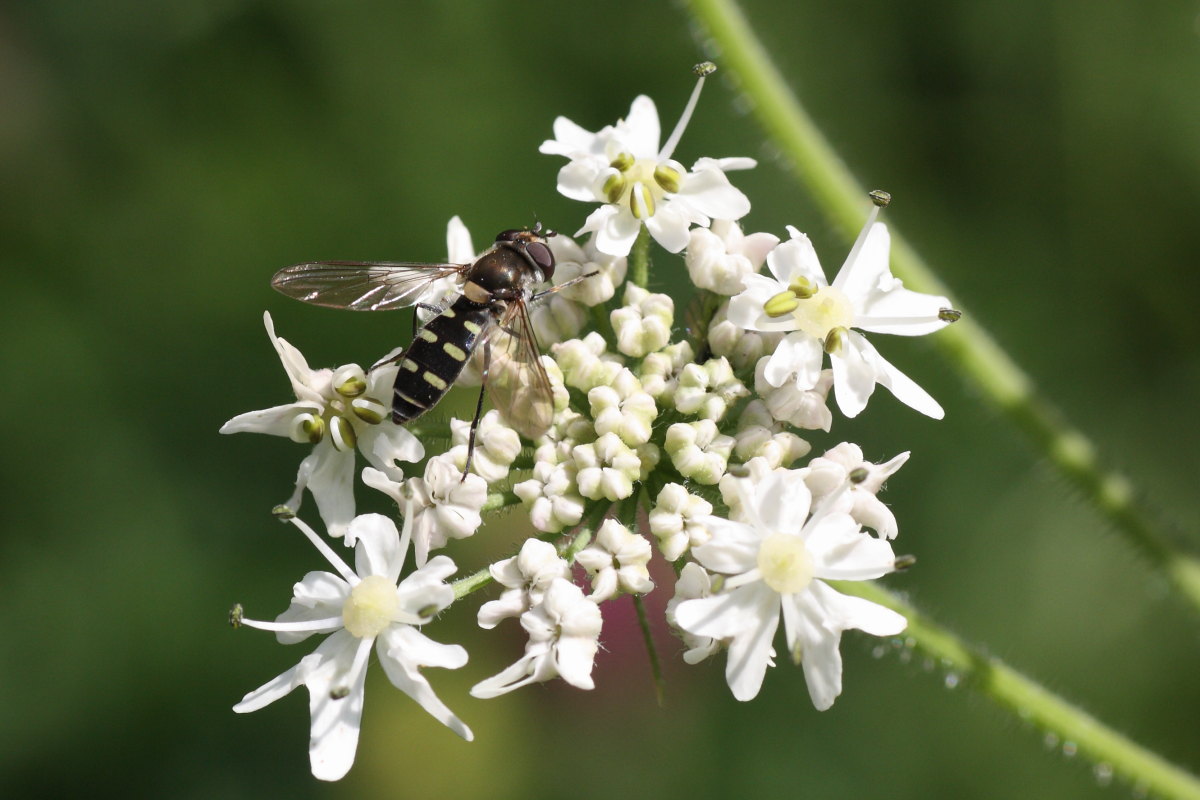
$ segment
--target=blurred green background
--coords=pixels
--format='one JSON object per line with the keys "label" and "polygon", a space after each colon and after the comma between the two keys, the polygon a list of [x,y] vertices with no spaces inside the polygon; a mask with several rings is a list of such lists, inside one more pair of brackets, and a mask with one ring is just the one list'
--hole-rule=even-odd
{"label": "blurred green background", "polygon": [[[489,634],[473,628],[473,605],[454,609],[428,633],[469,647],[472,663],[458,672],[426,671],[441,697],[477,732],[474,744],[460,742],[372,672],[357,766],[341,785],[320,785],[308,775],[305,693],[245,717],[229,706],[309,651],[224,624],[233,601],[261,619],[285,608],[293,581],[322,564],[309,545],[266,513],[287,495],[303,449],[281,438],[216,435],[227,417],[290,400],[287,383],[260,324],[264,308],[315,366],[370,361],[408,336],[407,316],[338,314],[287,301],[267,288],[277,266],[319,258],[442,259],[446,219],[461,214],[481,246],[497,231],[539,219],[569,233],[590,209],[554,194],[559,160],[536,153],[558,114],[594,130],[624,114],[637,93],[653,96],[669,130],[693,86],[688,67],[708,55],[683,10],[669,3],[211,1],[85,3],[43,0],[0,9],[0,365],[7,376],[0,574],[0,793],[7,797],[757,797],[1117,797],[1082,764],[918,659],[874,658],[870,637],[846,635],[845,693],[830,712],[813,711],[799,671],[786,663],[771,671],[756,703],[735,703],[722,682],[723,660],[685,670],[665,633],[669,683],[664,707],[655,706],[641,645],[627,624],[607,627],[594,693],[539,686],[484,703],[465,689],[515,659],[523,644],[512,622]],[[1195,3],[750,2],[745,9],[789,80],[861,181],[896,196],[887,216],[932,263],[970,315],[983,322],[1170,521],[1182,547],[1198,548],[1198,264],[1200,229],[1200,40]],[[851,438],[877,460],[914,451],[886,494],[918,567],[885,581],[943,622],[1172,760],[1200,770],[1200,649],[1196,620],[925,341],[889,340],[880,349],[943,402],[947,420],[927,421],[881,391],[865,415],[813,440],[817,449]],[[713,82],[676,157],[755,155],[760,168],[733,176],[753,201],[748,230],[806,229],[831,270],[847,248],[782,167],[728,83]],[[465,572],[506,551],[521,536],[517,515],[503,518],[454,554]],[[659,288],[682,289],[673,260],[660,254]]]}

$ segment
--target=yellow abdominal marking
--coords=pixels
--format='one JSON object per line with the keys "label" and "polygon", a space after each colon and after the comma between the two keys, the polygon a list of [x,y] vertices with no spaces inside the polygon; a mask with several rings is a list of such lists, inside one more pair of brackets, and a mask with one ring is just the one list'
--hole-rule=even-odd
{"label": "yellow abdominal marking", "polygon": [[447,382],[440,377],[426,370],[423,374],[423,379],[436,389],[444,392],[448,387]]}
{"label": "yellow abdominal marking", "polygon": [[425,341],[432,343],[436,342],[438,339],[437,334],[427,328],[423,328],[418,332],[418,336]]}
{"label": "yellow abdominal marking", "polygon": [[467,356],[466,352],[461,348],[449,342],[446,342],[442,344],[444,352],[454,359],[461,362],[466,360]]}

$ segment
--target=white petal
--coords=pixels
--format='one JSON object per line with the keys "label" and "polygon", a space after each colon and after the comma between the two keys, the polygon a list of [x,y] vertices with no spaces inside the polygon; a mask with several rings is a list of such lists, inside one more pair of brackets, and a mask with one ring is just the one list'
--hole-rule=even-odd
{"label": "white petal", "polygon": [[886,505],[876,497],[868,492],[856,491],[853,495],[853,505],[851,513],[855,520],[863,525],[876,531],[881,539],[894,539],[898,533],[898,524],[894,515]]}
{"label": "white petal", "polygon": [[599,208],[589,216],[580,232],[596,231],[592,240],[599,251],[614,256],[627,256],[641,228],[641,223],[626,209],[611,205],[606,205]]}
{"label": "white petal", "polygon": [[711,535],[710,541],[693,549],[693,555],[700,564],[711,571],[732,575],[742,574],[756,567],[758,549],[763,537],[755,528],[747,524],[712,516],[696,518],[696,523],[705,528]]}
{"label": "white petal", "polygon": [[774,652],[771,644],[780,619],[780,596],[760,582],[735,589],[734,594],[743,593],[748,596],[753,596],[756,602],[755,614],[747,616],[746,622],[753,622],[730,642],[727,658],[726,675],[727,682],[735,699],[742,701],[748,701],[754,698],[761,688],[767,667],[772,665]]}
{"label": "white petal", "polygon": [[754,488],[760,530],[799,534],[809,513],[811,502],[811,493],[804,481],[804,474],[797,470],[774,470]]}
{"label": "white petal", "polygon": [[554,647],[556,667],[559,674],[566,682],[580,689],[590,690],[595,687],[591,674],[598,645],[596,640],[583,637],[565,637],[560,639]]}
{"label": "white petal", "polygon": [[469,231],[459,216],[456,215],[449,220],[447,227],[446,242],[447,246],[448,262],[454,264],[464,264],[473,262],[476,258],[478,252],[474,248]]}
{"label": "white petal", "polygon": [[596,162],[590,159],[575,159],[560,168],[557,178],[557,190],[568,198],[587,202],[603,199],[598,197],[595,187],[597,177],[605,166],[603,162]]}
{"label": "white petal", "polygon": [[757,160],[747,157],[728,157],[716,159],[709,157],[700,157],[693,166],[693,171],[708,169],[717,169],[723,171],[743,170],[757,167]]}
{"label": "white petal", "polygon": [[808,237],[794,228],[789,226],[791,238],[777,246],[767,257],[767,264],[770,271],[786,288],[796,278],[803,277],[820,286],[826,286],[826,280],[814,247]]}
{"label": "white petal", "polygon": [[[839,648],[841,629],[827,627],[824,609],[819,602],[811,602],[812,591],[784,598],[784,602],[793,602],[798,626],[795,637],[800,642],[803,671],[812,702],[818,710],[827,710],[842,691],[842,663]],[[815,582],[810,588],[828,588],[823,584]]]}
{"label": "white petal", "polygon": [[894,571],[895,556],[889,542],[864,533],[857,522],[844,513],[831,513],[806,528],[806,543],[813,558],[814,575],[819,578],[853,580],[864,580],[877,578]]}
{"label": "white petal", "polygon": [[294,419],[300,414],[309,413],[319,417],[323,410],[322,404],[305,401],[282,405],[266,409],[248,412],[236,416],[223,424],[219,431],[223,434],[242,432],[250,432],[287,437],[292,436]]}
{"label": "white petal", "polygon": [[877,222],[873,224],[852,262],[844,263],[832,285],[853,301],[868,297],[880,284],[882,279],[890,278],[891,274],[889,266],[890,235],[885,224]]}
{"label": "white petal", "polygon": [[864,338],[852,331],[850,337],[860,339],[863,347],[863,355],[872,365],[872,370],[878,383],[888,389],[902,402],[914,409],[934,419],[943,419],[945,410],[928,393],[889,362]]}
{"label": "white petal", "polygon": [[536,670],[535,662],[537,657],[528,652],[517,661],[497,674],[478,683],[470,689],[470,694],[474,697],[482,699],[490,699],[501,695],[534,682]]}
{"label": "white petal", "polygon": [[424,447],[420,440],[407,429],[388,419],[374,425],[362,424],[357,426],[358,436],[358,448],[372,465],[396,481],[403,478],[403,469],[397,465],[399,461],[415,463],[421,460],[425,454]]}
{"label": "white petal", "polygon": [[565,117],[559,116],[554,120],[553,127],[555,139],[544,141],[539,148],[540,153],[573,157],[577,154],[593,152],[597,137],[596,134],[588,131]]}
{"label": "white petal", "polygon": [[815,388],[821,377],[822,366],[824,359],[824,351],[820,341],[811,335],[800,331],[793,331],[781,340],[765,366],[763,376],[768,383],[776,387],[781,386],[790,379],[794,381],[797,390],[806,391]]}
{"label": "white petal", "polygon": [[327,436],[316,447],[311,457],[315,457],[315,462],[307,481],[307,487],[313,496],[330,536],[340,538],[345,534],[346,528],[355,515],[355,504],[353,492],[354,462],[354,451],[338,451]]}
{"label": "white petal", "polygon": [[[292,601],[288,609],[276,617],[276,622],[289,623],[340,618],[345,600],[349,593],[351,587],[339,576],[326,571],[311,571],[302,580],[294,585]],[[315,629],[311,631],[276,631],[277,640],[284,645],[298,643],[314,633],[321,632]]]}
{"label": "white petal", "polygon": [[746,195],[731,184],[724,172],[716,169],[703,169],[696,172],[688,173],[684,178],[677,196],[686,200],[688,204],[707,216],[721,219],[736,220],[746,215],[750,209],[750,203]]}
{"label": "white petal", "polygon": [[875,365],[864,357],[864,348],[872,348],[865,338],[853,331],[847,331],[842,347],[830,356],[834,377],[834,388],[836,400],[839,408],[846,417],[852,418],[858,415],[865,407],[874,389],[877,379]]}
{"label": "white petal", "polygon": [[398,581],[405,555],[401,547],[400,536],[395,524],[391,519],[379,514],[364,514],[354,518],[350,524],[346,536],[347,540],[356,542],[355,551],[355,571],[361,579],[370,576],[383,576],[394,584]]}
{"label": "white petal", "polygon": [[309,754],[312,775],[320,780],[333,781],[343,778],[353,764],[358,742],[364,697],[367,658],[355,658],[357,648],[369,646],[371,640],[359,640],[343,630],[326,639],[313,655],[321,654],[323,661],[304,681],[308,689],[311,720]]}
{"label": "white petal", "polygon": [[763,264],[767,256],[779,243],[780,239],[771,233],[759,232],[745,236],[737,250],[744,256],[757,268]]}
{"label": "white petal", "polygon": [[857,629],[876,636],[891,636],[900,634],[907,626],[907,619],[902,615],[890,609],[862,598],[842,594],[826,584],[818,581],[811,585],[811,596],[823,610],[827,625],[837,630]]}
{"label": "white petal", "polygon": [[663,248],[672,253],[678,253],[686,247],[690,239],[689,230],[689,220],[678,203],[663,203],[655,214],[645,220],[646,225],[651,235]]}
{"label": "white petal", "polygon": [[436,695],[428,681],[419,671],[419,666],[436,666],[454,669],[465,665],[468,659],[465,649],[457,645],[446,645],[434,642],[414,628],[404,625],[390,627],[380,638],[377,649],[381,664],[390,681],[436,719],[468,742],[473,740],[473,733]]}
{"label": "white petal", "polygon": [[910,336],[924,335],[941,329],[951,323],[938,317],[940,310],[951,307],[948,298],[915,292],[897,285],[887,291],[873,294],[855,312],[854,327],[871,332]]}
{"label": "white petal", "polygon": [[795,319],[790,315],[776,318],[768,316],[764,309],[765,303],[777,294],[785,290],[787,286],[767,276],[753,274],[743,277],[744,291],[731,298],[726,317],[740,328],[751,330],[790,331],[796,328]]}
{"label": "white petal", "polygon": [[297,399],[313,402],[322,403],[323,399],[319,391],[314,388],[318,382],[317,373],[311,370],[302,354],[285,340],[276,335],[271,316],[268,312],[264,312],[264,323],[273,346],[279,356]]}
{"label": "white petal", "polygon": [[632,102],[629,114],[618,127],[620,132],[622,141],[636,158],[657,158],[661,133],[659,118],[654,101],[645,95],[640,95]]}

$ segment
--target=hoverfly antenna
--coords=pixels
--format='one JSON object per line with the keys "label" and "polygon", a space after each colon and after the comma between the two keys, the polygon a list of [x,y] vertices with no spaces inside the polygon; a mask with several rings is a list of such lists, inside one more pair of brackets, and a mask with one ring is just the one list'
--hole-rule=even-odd
{"label": "hoverfly antenna", "polygon": [[535,222],[532,228],[528,229],[533,233],[543,237],[544,238],[550,238],[557,235],[557,231],[545,228],[535,213]]}

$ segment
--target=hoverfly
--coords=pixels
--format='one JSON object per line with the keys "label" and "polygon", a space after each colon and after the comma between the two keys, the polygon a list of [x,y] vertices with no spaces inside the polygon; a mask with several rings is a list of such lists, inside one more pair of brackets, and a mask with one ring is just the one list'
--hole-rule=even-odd
{"label": "hoverfly", "polygon": [[[469,470],[485,392],[510,425],[527,439],[536,439],[549,429],[553,413],[553,394],[529,317],[528,307],[543,297],[596,273],[591,273],[537,293],[531,288],[552,278],[556,262],[547,240],[554,232],[542,232],[540,222],[532,228],[501,231],[492,247],[470,264],[332,261],[301,263],[282,268],[273,277],[272,286],[285,295],[317,306],[368,311],[416,306],[436,314],[417,331],[407,349],[374,365],[400,364],[393,388],[392,420],[399,425],[414,421],[440,401],[478,348],[482,347],[482,385],[470,433],[464,479]],[[452,277],[459,293],[448,306],[440,297],[438,306],[423,301],[436,282]]]}

